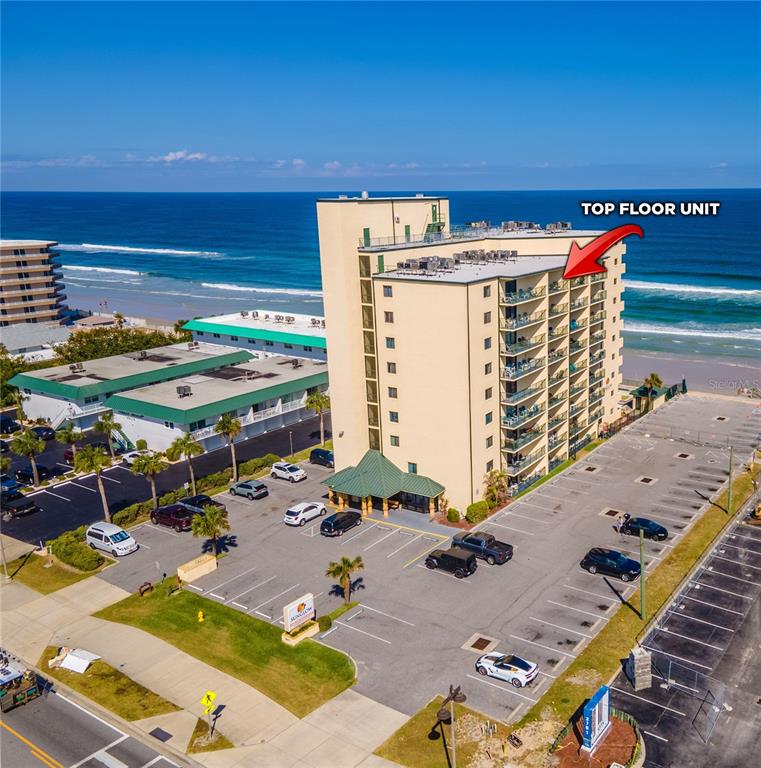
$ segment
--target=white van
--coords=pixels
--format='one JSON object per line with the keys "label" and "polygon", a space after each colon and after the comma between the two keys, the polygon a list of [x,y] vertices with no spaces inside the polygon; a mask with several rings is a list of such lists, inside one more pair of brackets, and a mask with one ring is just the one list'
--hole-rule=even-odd
{"label": "white van", "polygon": [[113,524],[104,522],[91,525],[87,530],[85,536],[85,541],[91,548],[103,550],[115,557],[123,556],[138,550],[138,544],[128,533],[121,528]]}

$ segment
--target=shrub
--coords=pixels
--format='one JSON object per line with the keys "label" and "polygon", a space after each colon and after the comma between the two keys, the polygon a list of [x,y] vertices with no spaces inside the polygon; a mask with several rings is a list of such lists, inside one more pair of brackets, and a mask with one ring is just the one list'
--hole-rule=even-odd
{"label": "shrub", "polygon": [[454,523],[459,522],[461,518],[460,512],[455,508],[450,508],[447,513],[447,521]]}
{"label": "shrub", "polygon": [[135,444],[136,446],[136,450],[147,450],[148,446],[147,441],[144,439],[138,439]]}
{"label": "shrub", "polygon": [[469,523],[474,524],[483,521],[488,516],[489,508],[488,503],[484,500],[476,502],[469,505],[466,512],[466,518]]}
{"label": "shrub", "polygon": [[281,457],[271,453],[248,460],[239,464],[239,470],[242,475],[252,475],[276,462],[281,460]]}
{"label": "shrub", "polygon": [[84,542],[85,525],[79,528],[62,534],[56,539],[49,542],[53,553],[64,563],[81,571],[93,571],[103,564],[104,558],[96,551],[88,547]]}
{"label": "shrub", "polygon": [[144,518],[147,518],[150,513],[153,506],[152,500],[144,502],[139,502],[126,507],[116,512],[112,516],[112,522],[121,527],[125,528],[135,523]]}
{"label": "shrub", "polygon": [[228,484],[232,477],[232,469],[226,469],[221,472],[209,474],[202,477],[197,480],[196,486],[199,493]]}
{"label": "shrub", "polygon": [[325,615],[317,618],[317,622],[320,630],[322,632],[329,630],[332,626],[332,619],[329,615]]}

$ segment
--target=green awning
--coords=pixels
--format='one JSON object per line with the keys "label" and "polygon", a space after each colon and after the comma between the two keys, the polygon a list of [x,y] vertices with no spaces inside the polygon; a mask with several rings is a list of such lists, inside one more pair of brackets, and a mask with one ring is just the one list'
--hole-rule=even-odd
{"label": "green awning", "polygon": [[428,497],[436,497],[445,491],[444,486],[425,476],[403,472],[377,450],[368,450],[358,464],[341,470],[321,482],[336,492],[358,497],[390,498],[401,492]]}

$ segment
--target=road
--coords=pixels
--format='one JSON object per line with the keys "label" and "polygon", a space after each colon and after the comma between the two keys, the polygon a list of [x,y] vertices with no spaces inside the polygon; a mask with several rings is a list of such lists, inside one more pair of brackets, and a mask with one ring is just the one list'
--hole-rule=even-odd
{"label": "road", "polygon": [[[55,537],[65,531],[101,520],[103,514],[95,476],[73,480],[30,494],[42,511],[2,523],[3,533],[23,541],[35,544]],[[288,455],[291,449],[289,431],[292,435],[294,452],[319,442],[319,418],[313,417],[304,421],[235,444],[239,463],[269,453]],[[119,465],[105,471],[103,475],[111,513],[137,502],[151,498],[150,485],[146,479]],[[230,450],[226,447],[194,457],[193,462],[196,477],[220,471],[230,466]],[[183,461],[174,464],[157,478],[158,494],[180,487],[188,481],[187,463]],[[53,440],[48,442],[45,452],[40,455],[40,462],[50,467],[57,465],[63,474],[68,468],[63,462],[64,446]],[[326,420],[326,436],[331,436],[329,415]],[[25,462],[14,456],[14,464]],[[99,439],[95,434],[88,439]]]}
{"label": "road", "polygon": [[135,739],[60,693],[51,692],[23,706],[4,714],[0,723],[0,751],[3,765],[15,768],[62,768],[111,766],[121,768],[170,768],[178,765],[142,742]]}

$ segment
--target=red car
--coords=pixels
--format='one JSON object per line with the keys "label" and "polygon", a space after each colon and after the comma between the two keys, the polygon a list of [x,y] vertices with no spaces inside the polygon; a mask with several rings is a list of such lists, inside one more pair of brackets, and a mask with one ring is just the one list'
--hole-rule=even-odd
{"label": "red car", "polygon": [[155,525],[159,524],[174,528],[175,531],[180,532],[191,529],[191,520],[193,516],[192,512],[180,504],[171,504],[165,506],[159,507],[153,510],[150,516],[151,522]]}

